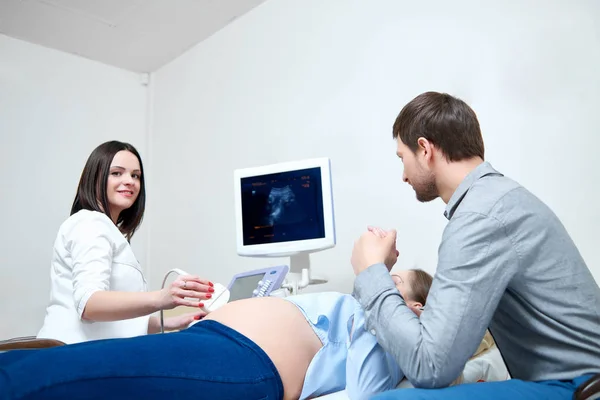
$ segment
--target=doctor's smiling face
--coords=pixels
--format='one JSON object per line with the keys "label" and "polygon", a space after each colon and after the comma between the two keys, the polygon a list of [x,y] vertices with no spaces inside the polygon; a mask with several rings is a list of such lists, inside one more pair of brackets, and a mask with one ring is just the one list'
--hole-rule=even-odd
{"label": "doctor's smiling face", "polygon": [[106,214],[118,227],[129,241],[143,220],[145,206],[145,194],[144,171],[142,160],[136,148],[128,143],[113,140],[101,144],[94,149],[87,160],[81,175],[76,194],[71,210],[71,215],[83,210],[97,211]]}
{"label": "doctor's smiling face", "polygon": [[405,301],[408,307],[418,316],[420,316],[422,309],[425,304],[433,279],[433,277],[424,271],[419,269],[412,269],[410,270],[400,270],[392,272],[391,275],[396,287]]}
{"label": "doctor's smiling face", "polygon": [[107,181],[106,191],[110,209],[111,218],[116,222],[118,217],[122,211],[131,207],[135,202],[139,194],[141,183],[141,169],[139,160],[133,153],[123,150],[115,154],[111,164]]}

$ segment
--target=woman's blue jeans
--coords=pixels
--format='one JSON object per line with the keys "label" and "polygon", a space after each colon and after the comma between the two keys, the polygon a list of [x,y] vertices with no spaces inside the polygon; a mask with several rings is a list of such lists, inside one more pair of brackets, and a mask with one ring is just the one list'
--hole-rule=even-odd
{"label": "woman's blue jeans", "polygon": [[147,400],[162,399],[210,399],[279,400],[283,398],[283,387],[279,374],[270,359],[256,344],[237,332],[215,321],[202,321],[185,330],[173,333],[150,335],[125,339],[109,339],[38,350],[14,350],[0,354],[0,400],[17,399],[142,399]]}

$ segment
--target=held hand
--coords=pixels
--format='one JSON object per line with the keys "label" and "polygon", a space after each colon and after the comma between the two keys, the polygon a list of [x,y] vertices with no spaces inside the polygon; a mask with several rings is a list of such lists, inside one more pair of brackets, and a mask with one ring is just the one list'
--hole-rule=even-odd
{"label": "held hand", "polygon": [[164,327],[165,331],[179,330],[187,328],[189,324],[193,322],[202,319],[208,314],[202,310],[197,312],[166,318],[164,321]]}
{"label": "held hand", "polygon": [[[386,258],[385,263],[387,268],[390,272],[396,262],[399,255],[399,251],[397,250],[395,240],[394,245],[392,249]],[[390,231],[386,231],[378,227],[368,226],[368,230],[373,233],[377,235],[378,237],[383,238],[387,236]]]}
{"label": "held hand", "polygon": [[159,309],[171,309],[178,306],[203,307],[203,300],[211,298],[214,291],[213,284],[196,276],[188,275],[180,275],[176,280],[172,282],[170,286],[159,291],[159,296],[158,305]]}
{"label": "held hand", "polygon": [[383,238],[387,236],[387,231],[386,231],[379,227],[372,226],[368,226],[368,231],[373,233],[377,235],[378,237]]}
{"label": "held hand", "polygon": [[372,265],[380,263],[384,263],[389,271],[393,266],[397,259],[398,253],[396,249],[396,230],[391,230],[387,232],[380,230],[375,230],[374,232],[370,231],[364,232],[355,243],[352,253],[351,262],[356,275]]}

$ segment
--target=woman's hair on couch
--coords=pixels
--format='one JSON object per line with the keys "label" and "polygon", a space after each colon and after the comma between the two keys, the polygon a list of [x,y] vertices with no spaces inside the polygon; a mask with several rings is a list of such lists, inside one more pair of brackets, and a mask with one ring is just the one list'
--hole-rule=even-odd
{"label": "woman's hair on couch", "polygon": [[412,277],[411,288],[412,300],[420,303],[424,305],[426,304],[426,300],[432,284],[433,278],[432,276],[423,270],[419,269],[410,269],[413,272]]}

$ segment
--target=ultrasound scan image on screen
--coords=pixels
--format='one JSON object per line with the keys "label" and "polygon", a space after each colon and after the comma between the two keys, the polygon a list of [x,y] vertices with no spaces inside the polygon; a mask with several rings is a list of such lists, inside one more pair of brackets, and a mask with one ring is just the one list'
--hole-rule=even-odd
{"label": "ultrasound scan image on screen", "polygon": [[238,278],[234,281],[230,289],[230,297],[229,302],[236,301],[234,300],[244,299],[252,297],[253,292],[258,286],[258,282],[263,278],[264,274],[255,274],[257,275],[252,275]]}
{"label": "ultrasound scan image on screen", "polygon": [[325,232],[323,210],[321,172],[320,167],[297,170],[244,178],[241,179],[242,203],[243,238],[244,245],[253,245],[325,238]]}

